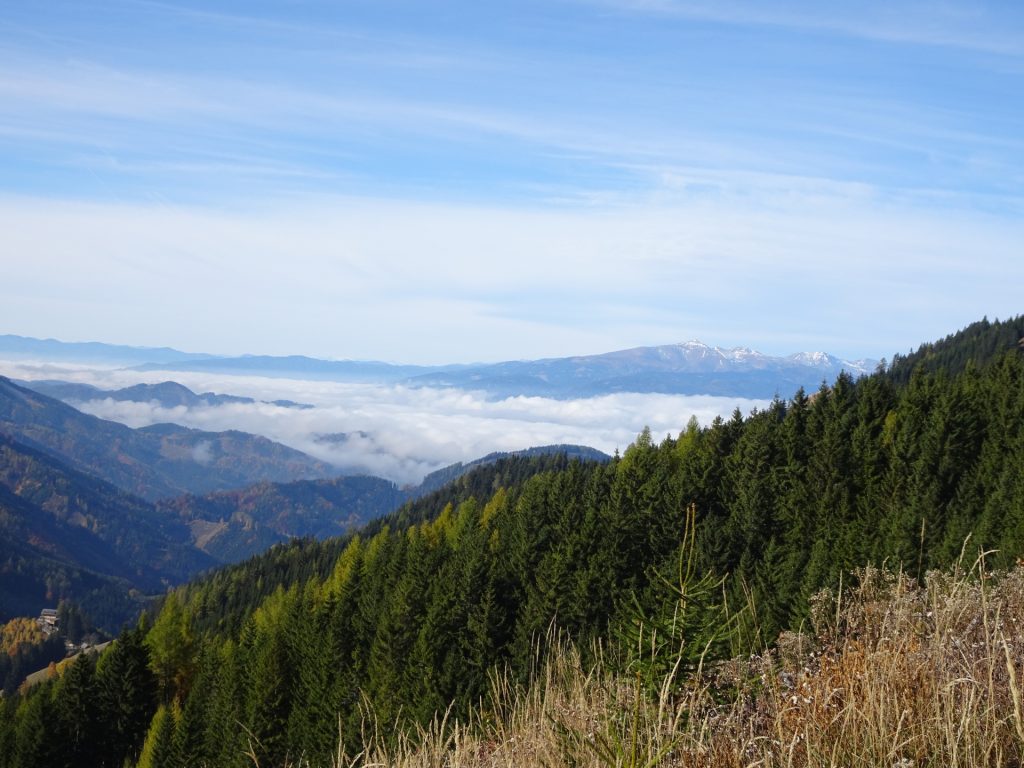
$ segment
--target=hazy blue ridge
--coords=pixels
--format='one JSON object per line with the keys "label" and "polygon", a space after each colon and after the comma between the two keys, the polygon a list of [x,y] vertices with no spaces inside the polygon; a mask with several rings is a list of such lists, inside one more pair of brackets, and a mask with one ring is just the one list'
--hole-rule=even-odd
{"label": "hazy blue ridge", "polygon": [[[87,384],[57,380],[35,380],[31,381],[16,381],[18,385],[69,403],[108,399],[122,401],[146,403],[155,402],[163,408],[186,407],[209,407],[230,404],[254,404],[258,402],[255,398],[209,392],[197,393],[177,382],[167,381],[154,384],[139,384],[119,389],[104,389]],[[288,400],[273,400],[269,404],[285,407],[304,409],[312,408],[312,405]]]}
{"label": "hazy blue ridge", "polygon": [[140,347],[92,342],[65,342],[54,339],[43,339],[7,334],[0,336],[0,356],[55,361],[133,365],[150,362],[168,363],[194,359],[205,359],[213,356],[203,353],[190,353],[167,347]]}

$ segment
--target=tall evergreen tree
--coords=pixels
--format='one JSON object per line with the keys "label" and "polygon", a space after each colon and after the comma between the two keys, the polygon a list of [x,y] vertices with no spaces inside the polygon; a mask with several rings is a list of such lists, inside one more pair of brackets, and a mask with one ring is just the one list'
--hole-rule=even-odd
{"label": "tall evergreen tree", "polygon": [[113,768],[121,768],[126,760],[133,761],[138,757],[148,726],[155,712],[157,701],[157,686],[155,677],[149,667],[149,656],[141,628],[125,630],[98,662],[96,680],[96,703],[103,722],[102,732],[103,756],[99,764]]}

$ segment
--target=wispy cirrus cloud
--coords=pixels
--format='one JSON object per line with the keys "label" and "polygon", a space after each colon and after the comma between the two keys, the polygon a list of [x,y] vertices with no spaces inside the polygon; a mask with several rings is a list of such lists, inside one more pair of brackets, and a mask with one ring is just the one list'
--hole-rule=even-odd
{"label": "wispy cirrus cloud", "polygon": [[[217,198],[297,191],[303,187],[356,189],[383,186],[452,191],[466,176],[450,176],[448,161],[467,163],[490,195],[541,196],[579,203],[612,190],[633,195],[659,189],[660,176],[641,172],[647,166],[702,165],[709,171],[767,173],[858,181],[882,187],[959,189],[998,184],[998,165],[1019,154],[1019,131],[977,129],[978,105],[952,110],[943,101],[874,80],[868,88],[807,67],[753,68],[742,79],[711,50],[691,53],[693,69],[672,66],[680,49],[656,46],[639,59],[626,36],[615,63],[587,49],[502,40],[491,54],[465,36],[440,37],[435,29],[413,34],[373,26],[320,25],[213,10],[144,3],[135,5],[144,28],[172,15],[193,21],[198,38],[195,54],[174,67],[159,52],[169,43],[155,33],[153,56],[67,40],[50,50],[16,44],[0,50],[0,132],[31,156],[34,142],[50,167],[99,175],[100,189],[127,183],[131,195],[147,182],[173,198],[188,198],[188,179]],[[839,8],[787,10],[787,5],[660,3],[623,3],[626,9],[723,20],[794,19],[808,25],[855,17]],[[232,67],[209,50],[235,23],[253,26],[251,37],[232,35]],[[923,19],[957,15],[911,8],[887,15],[877,8],[868,15],[908,18],[908,28],[921,29]],[[949,167],[940,178],[932,173],[937,162]],[[440,74],[421,62],[437,59]],[[975,162],[984,147],[991,162]],[[983,109],[997,111],[995,97]]]}
{"label": "wispy cirrus cloud", "polygon": [[763,2],[752,0],[726,0],[722,3],[687,0],[580,0],[594,5],[635,13],[660,15],[726,24],[778,27],[825,32],[869,40],[930,46],[950,47],[1017,57],[1024,56],[1024,42],[1016,31],[1024,18],[1019,8],[1011,4],[995,2],[958,3],[910,2],[863,2],[856,4],[826,1],[809,4],[789,2]]}

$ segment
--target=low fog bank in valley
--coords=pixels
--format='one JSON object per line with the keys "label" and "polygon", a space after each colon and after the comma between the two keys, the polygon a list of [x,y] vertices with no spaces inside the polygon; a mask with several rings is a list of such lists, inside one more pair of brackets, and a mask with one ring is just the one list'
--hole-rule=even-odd
{"label": "low fog bank in valley", "polygon": [[196,391],[245,396],[264,401],[287,399],[314,405],[307,410],[262,403],[163,408],[154,402],[142,403],[106,399],[71,403],[85,412],[137,428],[166,421],[208,431],[236,429],[269,437],[336,466],[344,474],[369,473],[403,484],[419,482],[426,473],[456,462],[472,460],[491,452],[519,450],[538,445],[569,443],[586,445],[611,453],[625,448],[646,425],[657,438],[678,433],[692,415],[705,425],[719,415],[728,417],[737,406],[744,412],[767,405],[767,401],[720,397],[622,393],[572,401],[523,396],[490,401],[483,393],[463,390],[188,373],[149,372],[0,362],[0,374],[24,380],[57,379],[86,383],[105,389],[174,380]]}

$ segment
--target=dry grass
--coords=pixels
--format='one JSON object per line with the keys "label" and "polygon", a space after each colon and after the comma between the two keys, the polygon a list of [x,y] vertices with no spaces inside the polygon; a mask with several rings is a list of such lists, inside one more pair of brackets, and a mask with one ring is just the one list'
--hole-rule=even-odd
{"label": "dry grass", "polygon": [[712,768],[735,766],[865,766],[890,768],[1020,766],[1024,747],[1021,692],[1024,679],[1024,567],[998,576],[986,573],[981,559],[973,569],[927,574],[924,587],[900,574],[866,568],[838,598],[824,593],[814,600],[812,630],[784,634],[772,650],[761,655],[728,661],[680,679],[670,674],[656,696],[631,677],[614,674],[606,663],[584,670],[578,653],[566,643],[553,652],[528,690],[512,684],[507,677],[495,677],[489,701],[468,724],[441,717],[430,728],[393,742],[370,730],[358,754],[338,753],[334,768],[534,766],[705,766]]}

